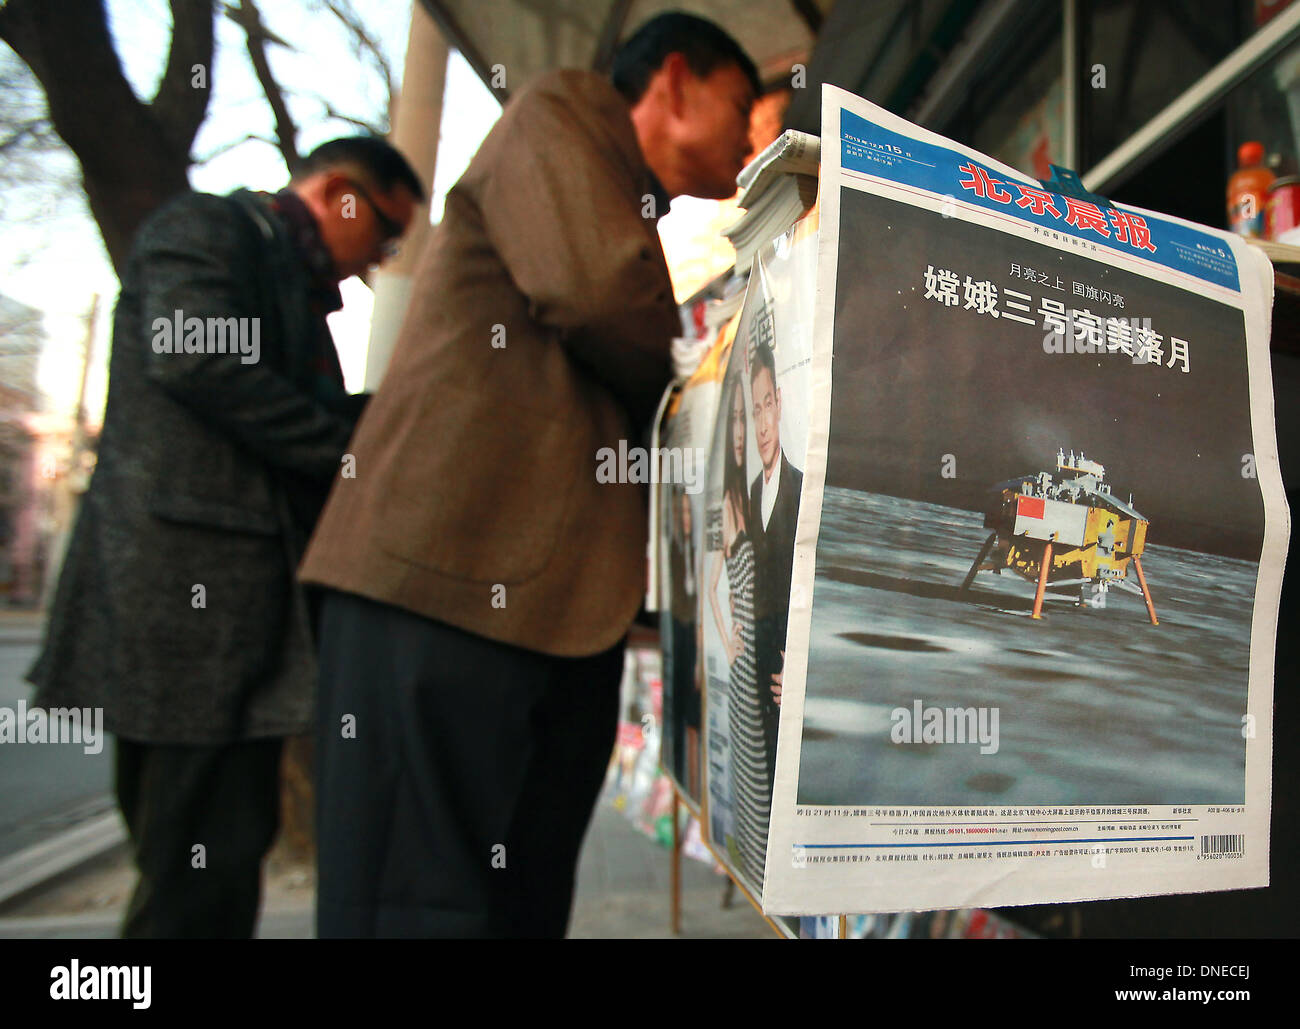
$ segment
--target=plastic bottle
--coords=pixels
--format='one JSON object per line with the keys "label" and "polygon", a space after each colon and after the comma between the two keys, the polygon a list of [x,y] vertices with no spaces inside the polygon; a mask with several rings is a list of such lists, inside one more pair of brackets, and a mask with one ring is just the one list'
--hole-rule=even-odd
{"label": "plastic bottle", "polygon": [[1229,179],[1227,194],[1228,219],[1231,231],[1246,237],[1261,238],[1265,237],[1265,215],[1267,190],[1276,177],[1264,164],[1264,146],[1256,140],[1241,144],[1238,151],[1238,168]]}

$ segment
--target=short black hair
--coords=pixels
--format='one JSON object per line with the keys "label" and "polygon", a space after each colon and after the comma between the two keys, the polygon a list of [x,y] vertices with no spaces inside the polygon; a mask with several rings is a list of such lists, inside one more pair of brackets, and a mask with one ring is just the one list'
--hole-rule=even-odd
{"label": "short black hair", "polygon": [[750,374],[751,383],[755,380],[759,371],[764,368],[768,369],[774,389],[776,385],[776,374],[774,354],[769,344],[761,342],[755,346],[751,361]]}
{"label": "short black hair", "polygon": [[678,10],[658,15],[641,26],[622,46],[614,58],[611,73],[614,86],[631,104],[639,101],[648,87],[651,78],[671,52],[682,53],[693,74],[704,77],[720,65],[735,64],[746,75],[757,97],[762,92],[760,79],[753,61],[730,35],[711,21]]}
{"label": "short black hair", "polygon": [[297,179],[339,166],[356,166],[385,194],[398,185],[406,187],[421,204],[425,199],[425,190],[417,174],[401,153],[384,139],[368,134],[332,140],[320,145],[303,158],[293,172],[293,177]]}

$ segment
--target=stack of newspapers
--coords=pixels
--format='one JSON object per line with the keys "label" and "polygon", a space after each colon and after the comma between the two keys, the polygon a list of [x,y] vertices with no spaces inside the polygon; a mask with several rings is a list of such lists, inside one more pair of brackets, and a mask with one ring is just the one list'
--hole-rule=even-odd
{"label": "stack of newspapers", "polygon": [[789,229],[817,200],[820,142],[818,136],[788,129],[744,168],[737,180],[741,190],[738,202],[745,214],[724,232],[737,252],[737,272],[747,275],[755,254],[763,245]]}

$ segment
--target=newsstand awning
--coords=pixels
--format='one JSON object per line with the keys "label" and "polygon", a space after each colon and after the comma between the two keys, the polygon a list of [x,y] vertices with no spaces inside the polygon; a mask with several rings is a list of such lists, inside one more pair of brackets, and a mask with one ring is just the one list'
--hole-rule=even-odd
{"label": "newsstand awning", "polygon": [[[564,67],[605,69],[618,44],[647,19],[668,10],[683,10],[715,21],[735,37],[756,62],[764,83],[789,78],[792,64],[806,60],[833,0],[702,0],[679,2],[668,0],[419,0],[433,17],[448,40],[458,49],[483,80],[503,99],[549,69]],[[505,86],[493,82],[494,67],[504,70]]]}

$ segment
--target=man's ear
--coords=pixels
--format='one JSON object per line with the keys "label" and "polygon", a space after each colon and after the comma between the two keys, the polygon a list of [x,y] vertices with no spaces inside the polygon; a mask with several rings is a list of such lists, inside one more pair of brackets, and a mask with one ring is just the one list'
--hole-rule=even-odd
{"label": "man's ear", "polygon": [[319,173],[319,190],[322,196],[331,199],[336,198],[346,185],[346,177],[336,170],[327,170]]}
{"label": "man's ear", "polygon": [[350,179],[344,172],[337,170],[331,170],[320,173],[319,195],[326,210],[333,214],[339,214],[347,197],[351,196],[349,216],[355,216],[355,207],[358,202]]}
{"label": "man's ear", "polygon": [[660,68],[660,72],[664,77],[671,114],[677,118],[684,117],[687,106],[687,94],[688,78],[691,74],[689,66],[683,54],[674,51],[666,56]]}

